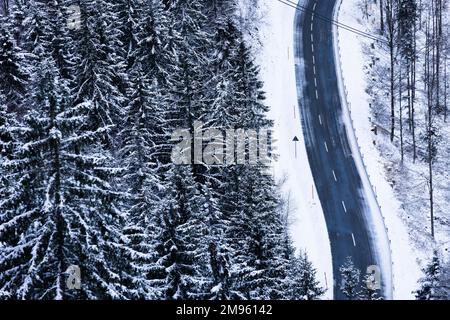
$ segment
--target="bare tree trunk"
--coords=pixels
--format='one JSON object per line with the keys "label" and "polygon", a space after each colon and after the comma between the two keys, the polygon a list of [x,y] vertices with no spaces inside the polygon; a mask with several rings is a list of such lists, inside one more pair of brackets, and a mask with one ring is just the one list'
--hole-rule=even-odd
{"label": "bare tree trunk", "polygon": [[412,63],[412,71],[411,69],[412,77],[411,100],[411,124],[412,128],[413,150],[413,161],[415,162],[417,158],[417,150],[416,139],[415,128],[416,124],[415,123],[415,107],[416,85],[416,70],[417,48],[417,44],[416,40],[417,28],[415,23],[414,25],[414,51]]}
{"label": "bare tree trunk", "polygon": [[0,0],[3,2],[1,3],[3,15],[6,16],[9,14],[9,0]]}
{"label": "bare tree trunk", "polygon": [[383,36],[384,32],[384,28],[385,30],[384,23],[384,9],[383,0],[380,0],[380,31]]}
{"label": "bare tree trunk", "polygon": [[430,207],[431,230],[433,240],[435,236],[434,223],[434,197],[433,174],[433,157],[432,153],[433,149],[433,136],[432,129],[433,131],[432,122],[432,107],[433,106],[429,105],[428,110],[428,133],[427,131],[428,139],[428,154],[429,176],[429,185]]}
{"label": "bare tree trunk", "polygon": [[434,136],[433,119],[433,113],[435,86],[435,80],[436,72],[435,63],[436,61],[435,56],[436,52],[435,50],[436,44],[434,40],[436,39],[435,34],[436,30],[435,17],[434,19],[435,10],[434,1],[432,1],[432,6],[428,13],[426,32],[426,54],[425,81],[427,85],[427,122],[426,126],[427,146],[427,150],[428,154],[427,158],[429,175],[429,193],[430,213],[431,235],[434,240],[435,235],[434,220],[434,196],[433,173],[433,140]]}
{"label": "bare tree trunk", "polygon": [[400,64],[399,73],[399,116],[400,134],[401,154],[401,161],[403,164],[404,160],[404,146],[403,127],[403,119],[402,100],[402,68]]}
{"label": "bare tree trunk", "polygon": [[391,69],[390,73],[391,79],[391,86],[390,90],[391,94],[391,136],[390,138],[392,143],[394,141],[395,133],[395,104],[394,89],[395,91],[394,82],[394,59],[393,54],[394,56],[394,50],[392,46],[390,49],[390,60]]}
{"label": "bare tree trunk", "polygon": [[395,51],[395,27],[393,1],[395,0],[386,0],[386,14],[387,30],[388,34],[387,34],[389,50],[390,54],[390,83],[391,117],[391,133],[390,138],[393,143],[395,136],[395,69],[395,55],[394,57]]}
{"label": "bare tree trunk", "polygon": [[447,122],[448,103],[448,98],[447,89],[448,85],[447,64],[447,59],[445,59],[444,65],[445,63],[444,72],[445,72],[444,77],[444,122]]}
{"label": "bare tree trunk", "polygon": [[442,0],[434,0],[437,1],[435,11],[436,9],[435,18],[435,36],[436,60],[435,66],[436,78],[436,104],[437,110],[441,110],[441,91],[440,84],[441,86],[440,79],[441,74],[440,72],[441,50],[442,28]]}
{"label": "bare tree trunk", "polygon": [[409,131],[412,131],[412,116],[411,109],[412,95],[411,90],[412,84],[412,61],[408,59],[407,64],[407,92],[408,112],[408,125]]}
{"label": "bare tree trunk", "polygon": [[422,0],[420,0],[419,3],[419,30],[422,30],[422,12],[423,14],[422,5]]}

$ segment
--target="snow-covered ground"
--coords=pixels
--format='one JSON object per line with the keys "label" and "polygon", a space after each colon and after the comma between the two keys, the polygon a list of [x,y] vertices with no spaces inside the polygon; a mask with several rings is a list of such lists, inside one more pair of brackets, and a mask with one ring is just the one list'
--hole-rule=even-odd
{"label": "snow-covered ground", "polygon": [[[274,135],[275,135],[278,159],[274,164],[274,171],[277,179],[284,181],[283,190],[285,198],[288,202],[292,224],[291,231],[296,247],[302,250],[306,250],[317,271],[318,280],[328,289],[324,299],[333,299],[333,277],[330,242],[322,209],[319,201],[309,165],[303,137],[297,99],[293,45],[293,31],[295,9],[285,5],[276,0],[261,0],[260,5],[263,21],[260,27],[260,35],[259,39],[261,43],[259,56],[262,74],[267,94],[267,103],[271,108],[270,116],[275,122]],[[297,157],[295,157],[295,145],[293,140],[296,135],[299,140],[297,147]]]}
{"label": "snow-covered ground", "polygon": [[[387,179],[385,168],[386,163],[374,143],[380,137],[375,137],[372,131],[371,114],[369,102],[370,98],[366,92],[367,84],[365,70],[368,58],[364,53],[364,48],[369,45],[371,41],[339,28],[338,35],[344,81],[348,94],[348,100],[354,127],[360,148],[364,158],[364,163],[377,196],[388,232],[388,236],[391,242],[392,259],[393,263],[394,299],[414,299],[412,292],[417,288],[417,280],[422,276],[418,262],[421,252],[413,250],[414,246],[408,234],[408,230],[401,218],[404,214],[401,203],[396,198],[393,190]],[[358,0],[344,0],[339,11],[339,22],[349,25],[360,30],[366,30],[360,20],[362,13],[358,6]]]}

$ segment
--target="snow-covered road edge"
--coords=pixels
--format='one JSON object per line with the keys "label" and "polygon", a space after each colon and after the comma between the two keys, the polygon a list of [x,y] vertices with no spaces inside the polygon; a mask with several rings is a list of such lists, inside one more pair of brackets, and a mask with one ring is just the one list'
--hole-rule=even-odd
{"label": "snow-covered road edge", "polygon": [[[399,217],[398,212],[400,204],[395,198],[392,189],[386,179],[380,156],[373,143],[370,118],[369,98],[365,92],[366,87],[366,81],[364,73],[364,56],[362,48],[361,38],[344,30],[340,31],[335,26],[336,51],[341,53],[337,61],[337,68],[342,70],[343,82],[342,86],[343,94],[347,96],[348,106],[344,100],[342,104],[347,106],[347,128],[350,136],[355,135],[355,142],[357,141],[365,162],[359,161],[360,171],[367,172],[365,187],[375,191],[376,197],[375,204],[372,199],[371,207],[380,204],[382,215],[374,216],[374,223],[378,235],[387,234],[390,244],[392,267],[394,293],[393,298],[397,300],[414,298],[412,292],[416,289],[417,279],[421,276],[420,269],[410,245],[406,229]],[[357,9],[356,0],[339,0],[341,4],[335,14],[335,20],[357,28],[362,29],[353,19],[359,15],[353,14]],[[384,258],[383,265],[391,262]],[[382,231],[386,227],[387,233]],[[380,238],[385,243],[386,239]]]}
{"label": "snow-covered road edge", "polygon": [[[278,160],[274,165],[274,173],[277,180],[287,176],[283,188],[283,193],[291,197],[290,202],[292,222],[291,232],[296,248],[306,250],[317,271],[317,276],[323,287],[328,289],[323,299],[333,299],[333,273],[330,241],[325,220],[310,168],[303,136],[297,95],[294,56],[294,25],[295,9],[283,4],[276,0],[261,0],[261,9],[264,13],[264,23],[260,31],[262,46],[259,56],[259,63],[262,67],[261,73],[264,81],[267,94],[267,104],[272,108],[269,115],[275,122],[274,133],[276,141]],[[297,158],[295,158],[295,146],[293,142],[294,135],[300,140],[297,144]]]}

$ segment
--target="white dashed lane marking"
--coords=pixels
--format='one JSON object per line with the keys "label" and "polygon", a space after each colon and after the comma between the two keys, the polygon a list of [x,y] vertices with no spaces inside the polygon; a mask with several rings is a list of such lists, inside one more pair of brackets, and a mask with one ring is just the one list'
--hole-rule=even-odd
{"label": "white dashed lane marking", "polygon": [[342,201],[342,205],[345,213],[347,213],[347,209],[344,201]]}
{"label": "white dashed lane marking", "polygon": [[356,248],[356,243],[355,238],[353,233],[352,234],[352,238],[353,244]]}

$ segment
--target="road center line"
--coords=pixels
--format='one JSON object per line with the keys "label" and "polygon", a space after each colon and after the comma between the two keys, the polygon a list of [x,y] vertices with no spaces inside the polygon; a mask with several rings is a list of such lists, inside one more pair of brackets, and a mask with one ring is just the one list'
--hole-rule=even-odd
{"label": "road center line", "polygon": [[316,87],[315,92],[316,98],[318,101],[319,97],[317,88]]}
{"label": "road center line", "polygon": [[355,238],[353,232],[352,235],[352,240],[355,247],[356,247],[356,243]]}
{"label": "road center line", "polygon": [[319,119],[320,125],[323,125],[322,119],[321,115],[319,115]]}
{"label": "road center line", "polygon": [[314,37],[312,32],[311,35],[311,43],[314,43]]}
{"label": "road center line", "polygon": [[347,209],[344,201],[342,201],[342,205],[345,212],[346,213],[347,213]]}
{"label": "road center line", "polygon": [[338,180],[336,174],[334,170],[332,170],[333,176],[335,181],[337,182]]}
{"label": "road center line", "polygon": [[328,146],[326,141],[325,143],[324,141],[324,145],[327,153],[329,152]]}
{"label": "road center line", "polygon": [[318,2],[315,2],[313,7],[313,11],[315,11],[317,3]]}

